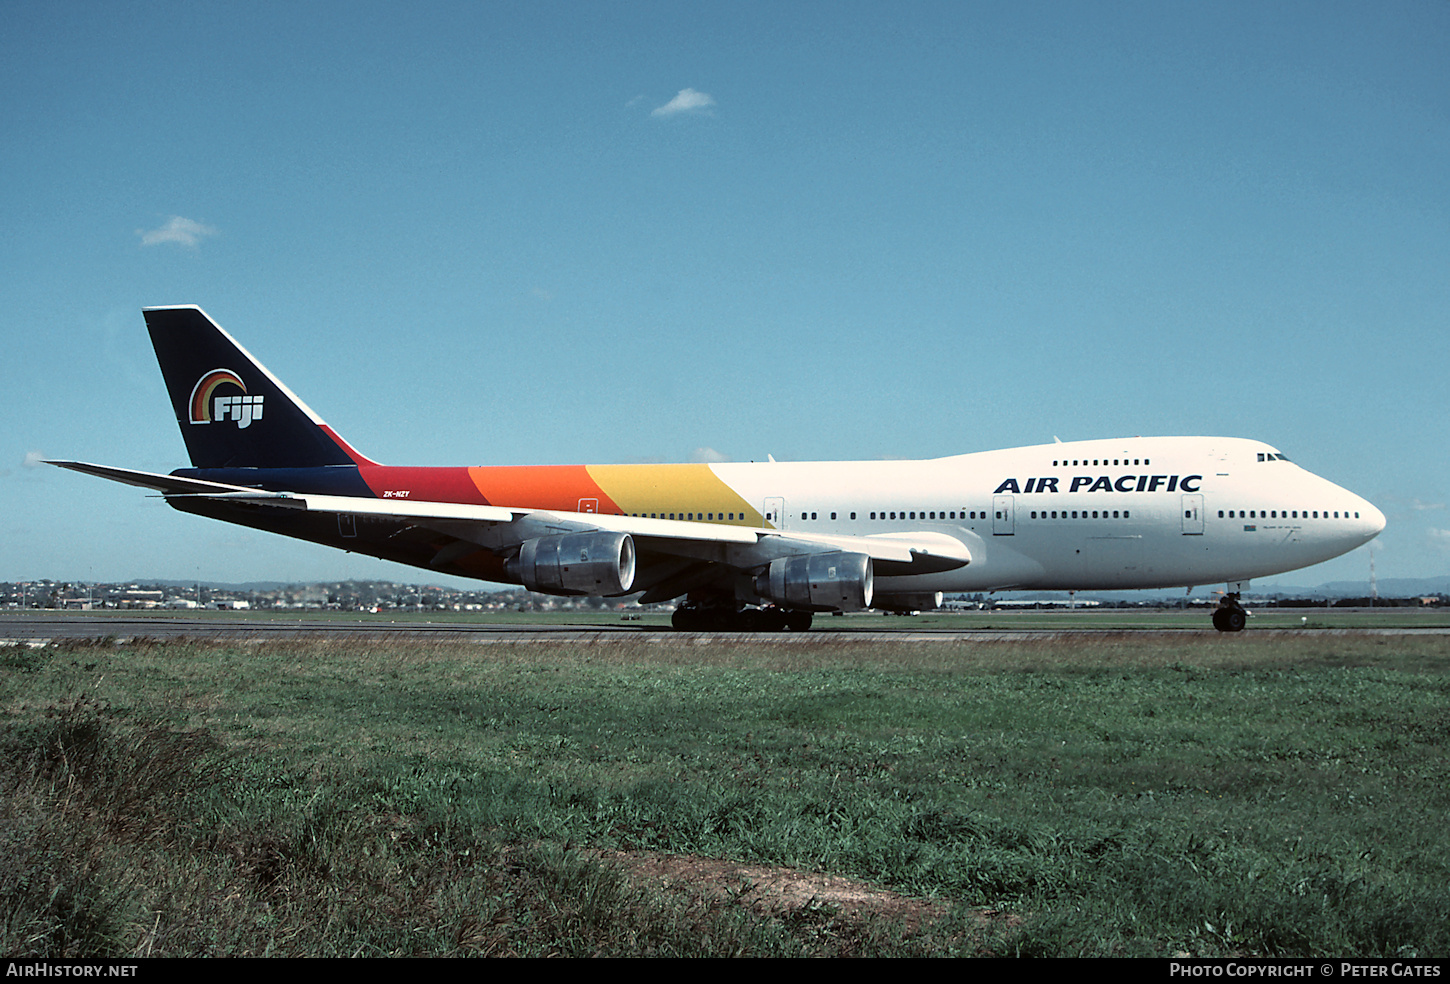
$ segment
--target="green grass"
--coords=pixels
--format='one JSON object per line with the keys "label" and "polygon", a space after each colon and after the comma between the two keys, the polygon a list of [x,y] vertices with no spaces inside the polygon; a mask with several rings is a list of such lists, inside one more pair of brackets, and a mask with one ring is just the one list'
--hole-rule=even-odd
{"label": "green grass", "polygon": [[[128,645],[0,651],[0,951],[11,955],[318,954],[636,954],[1450,955],[1450,844],[1443,835],[1450,767],[1450,645],[1440,637],[1084,634],[1053,642],[879,643],[827,638],[781,645],[725,637],[707,641],[437,645],[405,642]],[[828,897],[795,909],[754,910],[730,892],[672,891],[638,875],[630,858],[708,858],[851,878],[936,904],[942,918],[899,923],[896,909],[861,918]]]}

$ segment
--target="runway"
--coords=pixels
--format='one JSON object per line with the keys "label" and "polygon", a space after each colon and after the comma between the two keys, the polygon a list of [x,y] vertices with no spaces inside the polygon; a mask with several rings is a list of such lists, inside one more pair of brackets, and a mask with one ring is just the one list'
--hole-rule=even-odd
{"label": "runway", "polygon": [[[201,640],[254,642],[327,638],[366,640],[390,639],[480,644],[534,642],[567,643],[637,642],[684,643],[742,640],[788,644],[832,642],[1019,641],[1062,639],[1069,636],[1117,634],[1217,635],[1203,612],[1163,612],[1114,617],[1107,613],[1057,612],[1025,616],[1020,613],[922,616],[918,618],[863,615],[834,618],[819,615],[810,632],[679,632],[655,620],[613,622],[522,617],[505,621],[467,621],[418,615],[381,616],[277,617],[259,614],[161,614],[27,610],[0,613],[0,646],[39,646],[69,642],[113,642]],[[1342,624],[1311,624],[1311,616],[1280,612],[1252,623],[1243,636],[1282,632],[1296,634],[1450,635],[1450,615],[1428,618],[1412,610],[1391,619],[1398,624],[1352,624],[1372,610],[1334,614]],[[1319,608],[1313,618],[1327,618]],[[1385,622],[1383,611],[1372,616]]]}
{"label": "runway", "polygon": [[767,632],[679,632],[666,625],[624,622],[611,624],[530,621],[473,623],[406,618],[384,621],[360,618],[245,619],[174,616],[136,618],[119,615],[92,616],[70,613],[0,614],[0,645],[39,646],[62,642],[110,640],[119,644],[143,640],[178,641],[184,639],[256,642],[289,639],[349,638],[359,640],[400,639],[479,644],[535,642],[566,643],[637,642],[679,643],[747,639],[787,644],[829,640],[898,642],[971,638],[978,640],[1048,638],[1060,636],[1061,630],[940,628],[922,631],[905,626],[889,629],[859,625],[834,630],[827,625],[805,633]]}

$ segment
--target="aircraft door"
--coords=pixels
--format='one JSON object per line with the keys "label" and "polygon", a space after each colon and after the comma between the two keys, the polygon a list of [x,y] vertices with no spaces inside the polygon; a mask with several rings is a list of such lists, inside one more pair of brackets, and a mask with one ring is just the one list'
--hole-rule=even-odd
{"label": "aircraft door", "polygon": [[993,497],[993,535],[1014,535],[1013,496],[1009,495],[998,495]]}
{"label": "aircraft door", "polygon": [[1182,501],[1183,518],[1182,523],[1182,534],[1187,535],[1200,535],[1204,533],[1203,494],[1182,494]]}
{"label": "aircraft door", "polygon": [[785,501],[783,497],[765,497],[762,513],[767,527],[778,529],[784,529],[786,525],[785,512]]}

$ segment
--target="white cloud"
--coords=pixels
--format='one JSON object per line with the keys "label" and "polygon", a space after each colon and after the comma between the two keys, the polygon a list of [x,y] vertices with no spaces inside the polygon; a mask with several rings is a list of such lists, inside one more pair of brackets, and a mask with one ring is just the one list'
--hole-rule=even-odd
{"label": "white cloud", "polygon": [[710,447],[700,447],[695,449],[691,460],[698,463],[706,463],[725,462],[730,460],[728,457]]}
{"label": "white cloud", "polygon": [[45,456],[42,452],[35,450],[27,452],[23,460],[23,466],[29,468],[37,468],[46,462]]}
{"label": "white cloud", "polygon": [[710,95],[699,92],[691,88],[686,88],[681,90],[670,102],[653,110],[651,116],[666,117],[678,115],[684,113],[697,113],[702,112],[716,105],[716,101]]}
{"label": "white cloud", "polygon": [[1431,544],[1440,549],[1450,551],[1450,530],[1435,528],[1429,528],[1428,534]]}
{"label": "white cloud", "polygon": [[176,243],[195,248],[203,237],[217,235],[216,229],[187,218],[179,216],[172,216],[158,228],[150,230],[136,230],[141,239],[143,246],[148,246],[169,243]]}

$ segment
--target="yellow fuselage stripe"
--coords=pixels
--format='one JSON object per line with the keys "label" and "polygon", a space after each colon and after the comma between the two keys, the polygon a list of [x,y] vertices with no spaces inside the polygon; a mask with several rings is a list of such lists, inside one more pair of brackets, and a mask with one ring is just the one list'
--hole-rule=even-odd
{"label": "yellow fuselage stripe", "polygon": [[697,521],[713,515],[715,521],[733,522],[724,518],[733,513],[737,525],[762,526],[762,515],[712,472],[707,464],[587,465],[587,471],[601,489],[627,514],[668,518],[672,512],[677,520],[692,514]]}

